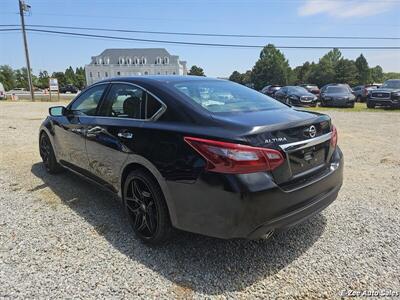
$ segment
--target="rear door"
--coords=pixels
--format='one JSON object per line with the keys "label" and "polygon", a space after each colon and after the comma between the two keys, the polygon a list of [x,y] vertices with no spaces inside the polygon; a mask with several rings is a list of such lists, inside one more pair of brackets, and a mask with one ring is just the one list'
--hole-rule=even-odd
{"label": "rear door", "polygon": [[86,147],[89,159],[90,168],[93,174],[110,184],[116,190],[118,190],[119,180],[121,170],[129,154],[138,154],[142,142],[145,137],[142,137],[141,128],[143,126],[146,110],[146,100],[147,94],[145,90],[136,85],[128,83],[112,83],[110,89],[105,97],[98,116],[94,124],[88,128],[86,138]]}

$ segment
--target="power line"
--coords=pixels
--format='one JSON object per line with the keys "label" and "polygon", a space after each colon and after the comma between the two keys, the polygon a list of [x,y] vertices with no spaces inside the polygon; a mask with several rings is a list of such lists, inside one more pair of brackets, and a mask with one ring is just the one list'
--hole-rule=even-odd
{"label": "power line", "polygon": [[[216,37],[224,37],[247,38],[269,38],[292,39],[331,39],[364,40],[400,40],[400,37],[387,37],[365,36],[320,36],[298,35],[258,35],[236,34],[225,34],[203,33],[180,32],[158,31],[132,30],[126,29],[117,29],[103,28],[87,27],[65,26],[47,25],[35,24],[30,25],[26,25],[27,27],[42,28],[70,29],[75,30],[102,31],[126,33],[156,34],[165,35],[197,36]],[[12,27],[18,25],[0,25],[0,27],[7,26]]]}
{"label": "power line", "polygon": [[[45,33],[68,36],[84,37],[93,38],[97,38],[128,41],[145,42],[155,43],[172,44],[182,45],[201,46],[219,47],[242,48],[262,48],[266,45],[231,44],[215,43],[189,42],[165,40],[147,39],[113,36],[71,32],[59,31],[36,29],[27,29],[27,31],[32,32],[36,32]],[[357,50],[400,50],[400,46],[336,46],[276,46],[276,48],[283,49],[331,49],[336,48],[340,49]]]}

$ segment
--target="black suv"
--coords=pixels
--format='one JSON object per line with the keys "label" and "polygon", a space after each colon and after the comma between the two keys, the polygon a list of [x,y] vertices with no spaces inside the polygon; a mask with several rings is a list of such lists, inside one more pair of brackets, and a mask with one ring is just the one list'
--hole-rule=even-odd
{"label": "black suv", "polygon": [[385,81],[381,87],[377,89],[370,92],[368,96],[367,105],[368,108],[375,108],[375,106],[383,106],[395,108],[400,108],[400,79],[392,79]]}
{"label": "black suv", "polygon": [[79,89],[73,85],[70,84],[60,87],[60,93],[78,93]]}
{"label": "black suv", "polygon": [[49,115],[41,125],[39,133],[40,154],[48,172],[54,173],[67,169],[94,181],[122,198],[124,207],[136,235],[145,242],[155,244],[166,240],[174,228],[221,238],[257,238],[269,236],[275,230],[281,230],[306,219],[327,207],[337,196],[342,183],[343,160],[342,153],[337,145],[337,133],[329,116],[319,113],[296,110],[247,87],[228,81],[192,76],[143,76],[111,79],[99,82],[87,88],[66,107],[59,106],[50,108]]}

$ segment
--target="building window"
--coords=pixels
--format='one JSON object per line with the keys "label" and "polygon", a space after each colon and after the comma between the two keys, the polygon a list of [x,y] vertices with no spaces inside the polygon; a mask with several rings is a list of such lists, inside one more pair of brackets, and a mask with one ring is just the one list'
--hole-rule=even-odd
{"label": "building window", "polygon": [[165,74],[168,75],[168,71],[166,71]]}
{"label": "building window", "polygon": [[100,79],[100,72],[98,72],[98,76]]}
{"label": "building window", "polygon": [[141,64],[146,64],[147,62],[147,61],[146,57],[142,57],[141,60]]}
{"label": "building window", "polygon": [[104,60],[104,64],[107,64],[107,66],[110,62],[110,58],[109,57],[105,57]]}
{"label": "building window", "polygon": [[148,72],[146,71],[145,70],[144,75],[148,75]]}
{"label": "building window", "polygon": [[157,57],[156,60],[155,64],[156,63],[157,64],[161,64],[162,62],[161,57]]}
{"label": "building window", "polygon": [[120,57],[118,61],[119,64],[122,65],[125,63],[125,59],[122,57]]}
{"label": "building window", "polygon": [[92,71],[91,73],[90,71],[89,75],[92,79],[93,76]]}
{"label": "building window", "polygon": [[168,57],[164,57],[164,59],[163,63],[165,64],[169,64],[169,58]]}
{"label": "building window", "polygon": [[173,75],[176,75],[176,72],[173,72]]}
{"label": "building window", "polygon": [[105,77],[108,77],[108,72],[105,72]]}
{"label": "building window", "polygon": [[135,65],[138,65],[140,62],[138,57],[134,57],[134,60],[133,61]]}
{"label": "building window", "polygon": [[132,58],[128,57],[126,59],[126,64],[131,65],[132,63]]}
{"label": "building window", "polygon": [[121,74],[119,70],[117,73],[117,76],[120,76]]}
{"label": "building window", "polygon": [[160,75],[160,72],[157,72],[157,75]]}
{"label": "building window", "polygon": [[96,63],[97,64],[102,64],[102,59],[101,58],[97,58]]}

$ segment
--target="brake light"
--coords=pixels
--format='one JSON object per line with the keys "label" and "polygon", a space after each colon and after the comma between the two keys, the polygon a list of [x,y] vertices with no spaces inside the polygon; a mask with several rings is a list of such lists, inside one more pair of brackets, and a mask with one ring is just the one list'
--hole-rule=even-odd
{"label": "brake light", "polygon": [[279,151],[271,149],[224,142],[205,139],[192,137],[184,137],[185,142],[191,146],[196,151],[207,161],[207,165],[206,169],[213,172],[239,174],[250,173],[264,171],[272,171],[284,162],[284,158]]}
{"label": "brake light", "polygon": [[331,143],[332,147],[334,147],[335,148],[337,144],[338,139],[338,135],[336,127],[333,124],[332,126],[332,130]]}

